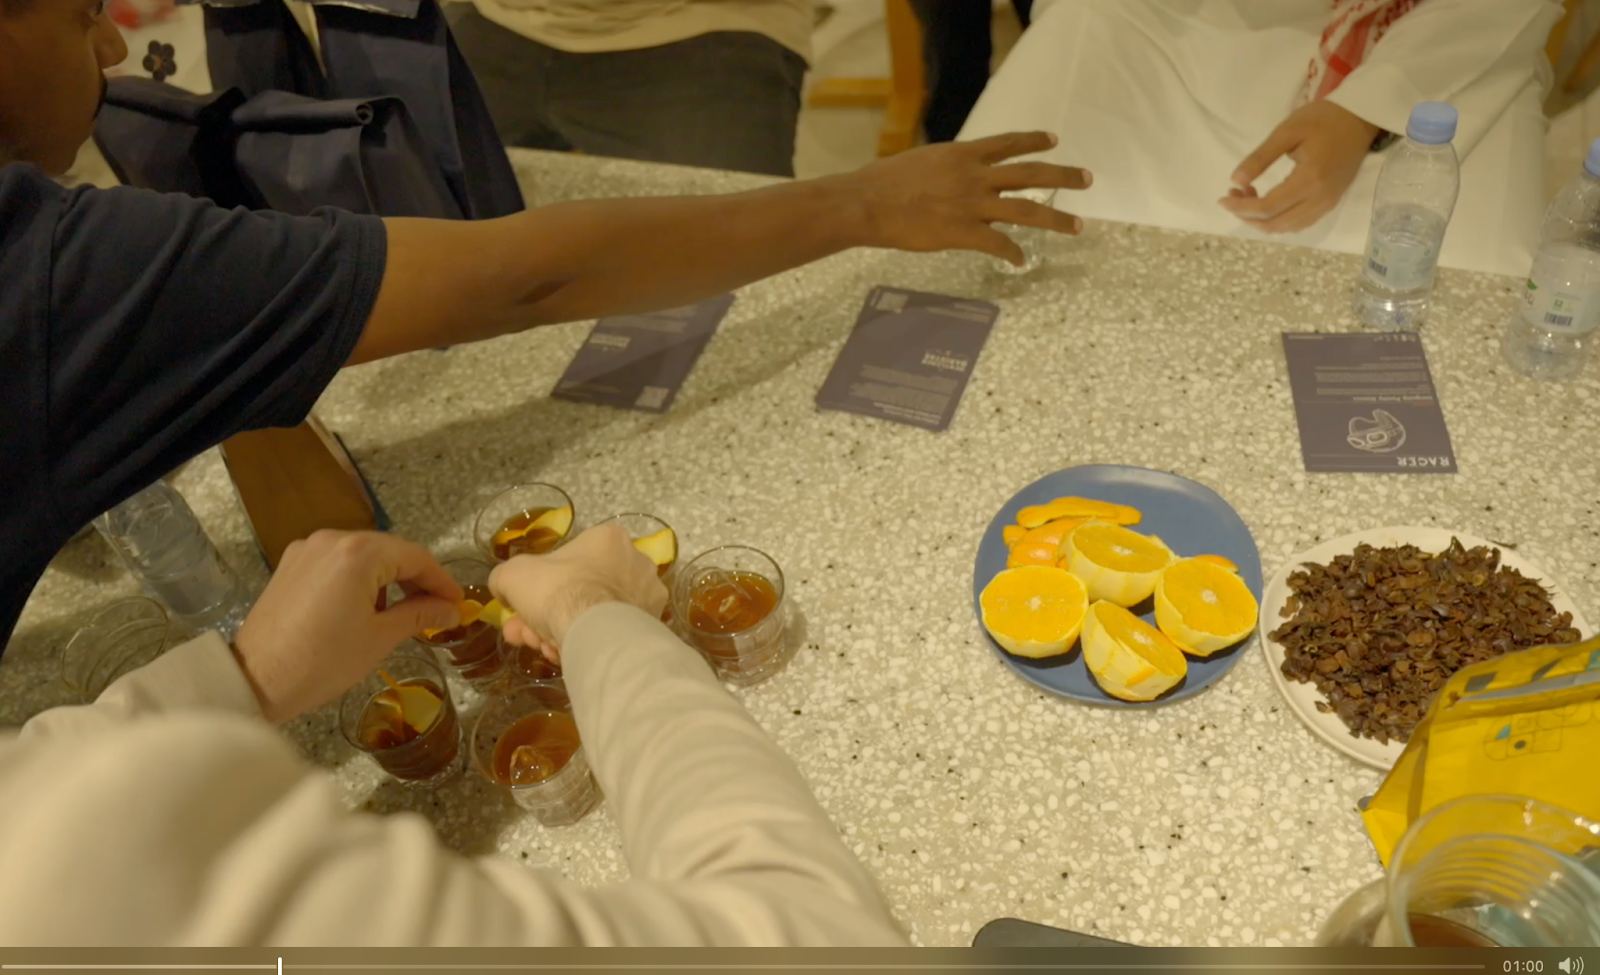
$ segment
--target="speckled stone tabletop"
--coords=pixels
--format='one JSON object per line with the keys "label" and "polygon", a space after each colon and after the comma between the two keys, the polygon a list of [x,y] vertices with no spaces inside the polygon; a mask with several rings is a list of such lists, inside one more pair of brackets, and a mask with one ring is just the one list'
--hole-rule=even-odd
{"label": "speckled stone tabletop", "polygon": [[[972,561],[983,527],[1013,492],[1045,473],[1079,464],[1120,463],[1174,471],[1218,490],[1251,526],[1268,572],[1322,539],[1385,524],[1442,525],[1512,545],[1549,572],[1592,620],[1600,616],[1600,364],[1575,384],[1543,386],[1509,375],[1496,346],[1514,299],[1514,279],[1443,271],[1425,343],[1459,456],[1459,475],[1309,475],[1303,472],[1279,332],[1354,328],[1347,309],[1356,257],[1115,224],[1092,223],[1081,238],[1053,243],[1045,268],[1019,279],[998,274],[984,257],[854,251],[744,290],[667,416],[556,402],[546,396],[589,329],[580,323],[351,369],[335,380],[316,412],[345,439],[400,532],[446,555],[469,549],[472,515],[498,488],[538,478],[565,486],[586,522],[626,509],[656,512],[679,529],[686,553],[733,541],[758,545],[780,560],[807,623],[806,646],[784,674],[738,695],[797,763],[918,944],[965,945],[986,920],[1009,915],[1146,945],[1305,944],[1338,901],[1380,872],[1354,807],[1380,777],[1321,743],[1282,704],[1256,648],[1207,693],[1160,710],[1093,709],[1045,696],[1016,677],[990,652],[971,610]],[[814,408],[813,399],[871,286],[881,283],[992,300],[1003,310],[950,429],[942,434]],[[430,794],[399,790],[342,740],[328,709],[288,729],[310,759],[335,771],[354,806],[424,814],[452,848],[554,869],[589,885],[627,877],[618,834],[605,808],[573,828],[545,830],[470,774]],[[35,593],[0,670],[0,726],[69,699],[57,678],[60,648],[85,610],[136,590],[107,548],[92,535],[67,547]],[[533,203],[588,196],[716,192],[759,184],[748,177],[531,152],[516,157]],[[228,559],[257,585],[265,580],[232,489],[214,452],[187,465],[175,479]],[[480,703],[458,686],[457,701],[470,716]]]}

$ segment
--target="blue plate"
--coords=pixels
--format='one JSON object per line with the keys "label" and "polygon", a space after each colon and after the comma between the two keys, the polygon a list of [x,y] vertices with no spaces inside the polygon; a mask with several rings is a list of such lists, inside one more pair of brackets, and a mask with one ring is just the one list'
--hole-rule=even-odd
{"label": "blue plate", "polygon": [[[1211,489],[1171,473],[1127,466],[1099,465],[1071,468],[1045,476],[1017,493],[1000,509],[983,536],[977,553],[973,584],[974,609],[981,623],[980,593],[1005,566],[1009,554],[1002,533],[1024,507],[1043,504],[1058,497],[1076,496],[1133,506],[1144,515],[1134,530],[1159,537],[1180,557],[1216,553],[1238,565],[1241,577],[1260,603],[1264,584],[1258,549],[1246,525],[1230,505]],[[1045,690],[1086,703],[1131,708],[1158,706],[1189,698],[1221,678],[1237,661],[1255,634],[1232,647],[1204,659],[1189,657],[1186,678],[1152,703],[1123,702],[1103,693],[1083,662],[1079,645],[1064,655],[1036,660],[1008,654],[984,633],[999,658],[1024,679]],[[1133,608],[1154,626],[1154,614],[1150,601]]]}

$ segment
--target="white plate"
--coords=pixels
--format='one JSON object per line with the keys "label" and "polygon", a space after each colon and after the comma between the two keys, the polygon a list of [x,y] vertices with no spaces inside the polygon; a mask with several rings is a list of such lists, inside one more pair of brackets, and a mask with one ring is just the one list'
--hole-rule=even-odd
{"label": "white plate", "polygon": [[1404,743],[1381,744],[1372,739],[1355,737],[1336,714],[1318,712],[1316,702],[1326,700],[1313,684],[1287,680],[1281,670],[1286,655],[1283,646],[1268,636],[1286,620],[1280,615],[1292,594],[1287,578],[1305,563],[1327,564],[1337,556],[1351,554],[1362,542],[1379,548],[1411,544],[1428,553],[1439,553],[1448,548],[1453,537],[1466,547],[1487,546],[1501,549],[1501,564],[1517,570],[1527,578],[1538,580],[1552,592],[1551,601],[1557,612],[1571,613],[1574,627],[1587,637],[1593,633],[1571,600],[1544,571],[1506,547],[1464,533],[1429,527],[1387,527],[1355,533],[1331,540],[1287,560],[1268,581],[1264,589],[1259,627],[1260,645],[1267,659],[1268,668],[1282,696],[1311,731],[1335,748],[1368,765],[1385,770],[1390,769],[1403,753]]}

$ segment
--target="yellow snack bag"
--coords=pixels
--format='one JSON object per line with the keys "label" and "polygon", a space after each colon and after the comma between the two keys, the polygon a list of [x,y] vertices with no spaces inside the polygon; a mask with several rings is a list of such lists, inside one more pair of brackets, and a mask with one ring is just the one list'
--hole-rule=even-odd
{"label": "yellow snack bag", "polygon": [[1600,818],[1600,776],[1592,773],[1595,756],[1600,755],[1600,636],[1578,644],[1537,647],[1473,665],[1456,673],[1438,693],[1425,719],[1417,725],[1405,751],[1361,814],[1384,867],[1405,830],[1416,818],[1444,802],[1464,796],[1501,794],[1536,799],[1593,818]]}

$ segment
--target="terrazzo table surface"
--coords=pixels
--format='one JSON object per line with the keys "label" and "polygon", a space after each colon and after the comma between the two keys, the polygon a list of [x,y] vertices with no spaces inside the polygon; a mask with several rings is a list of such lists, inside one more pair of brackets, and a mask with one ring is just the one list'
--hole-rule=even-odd
{"label": "terrazzo table surface", "polygon": [[[445,555],[469,550],[473,514],[500,487],[539,478],[567,487],[584,522],[629,509],[658,513],[679,529],[686,553],[737,541],[774,553],[807,620],[806,646],[785,673],[738,696],[795,760],[918,944],[962,945],[989,919],[1011,915],[1146,945],[1309,943],[1330,907],[1379,872],[1354,806],[1381,778],[1316,740],[1282,704],[1256,648],[1207,693],[1160,710],[1090,709],[1040,694],[992,654],[970,609],[973,554],[992,513],[1018,489],[1045,473],[1079,464],[1130,464],[1174,471],[1216,489],[1255,533],[1267,571],[1323,539],[1384,524],[1443,525],[1508,544],[1547,569],[1591,618],[1600,618],[1600,366],[1578,383],[1544,387],[1507,374],[1496,345],[1514,298],[1514,279],[1444,271],[1425,343],[1459,456],[1459,475],[1308,475],[1303,472],[1279,332],[1346,329],[1356,257],[1097,222],[1079,239],[1055,243],[1045,269],[1020,279],[999,275],[983,257],[851,252],[744,290],[667,416],[556,402],[546,396],[589,330],[583,323],[351,369],[336,380],[316,411],[348,443],[399,531]],[[941,434],[813,408],[813,400],[870,287],[880,283],[994,300],[1003,310],[949,432]],[[422,813],[458,851],[508,857],[593,885],[627,877],[617,831],[605,808],[572,829],[544,830],[470,774],[430,794],[399,790],[342,741],[330,708],[288,729],[311,760],[333,769],[356,807]],[[59,648],[88,607],[134,592],[135,585],[92,535],[67,547],[34,595],[0,670],[0,726],[69,700],[57,680]],[[758,185],[748,177],[529,152],[515,158],[534,203],[584,196],[709,192]],[[175,478],[226,557],[256,584],[265,581],[242,514],[215,453],[191,462]],[[456,699],[469,718],[480,702],[459,686]]]}

